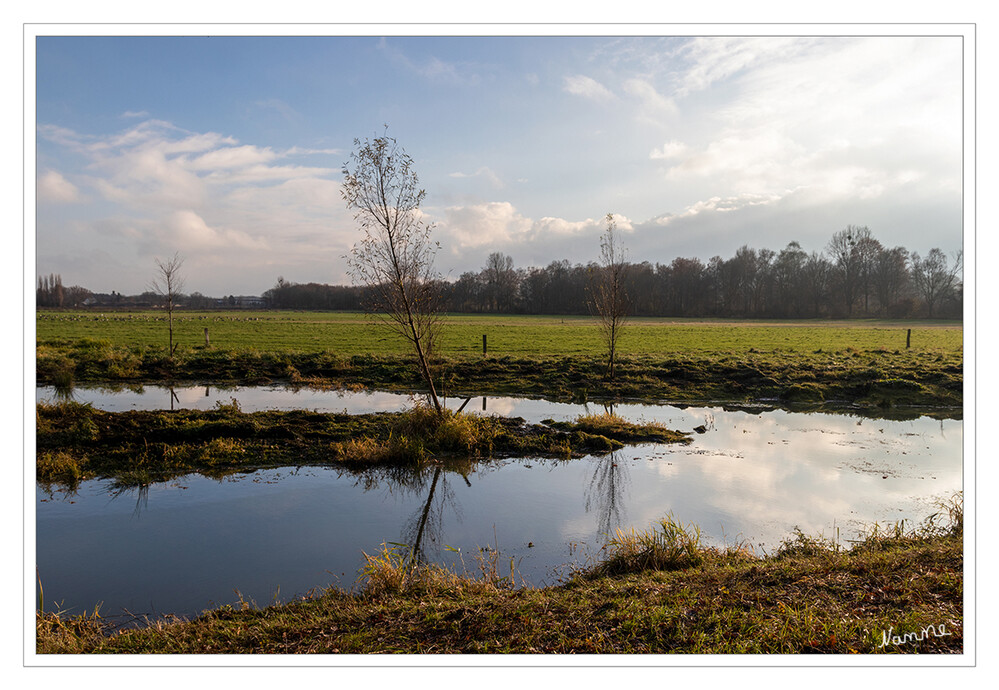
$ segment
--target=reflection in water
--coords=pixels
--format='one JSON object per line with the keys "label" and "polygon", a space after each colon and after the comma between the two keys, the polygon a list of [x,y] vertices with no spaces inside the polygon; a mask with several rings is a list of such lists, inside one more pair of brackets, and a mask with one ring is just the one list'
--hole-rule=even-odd
{"label": "reflection in water", "polygon": [[416,563],[427,562],[426,547],[428,542],[432,545],[437,546],[443,530],[445,504],[453,501],[453,493],[448,486],[442,468],[439,466],[435,468],[426,498],[422,506],[409,521],[404,531],[404,540],[411,549],[412,556]]}
{"label": "reflection in water", "polygon": [[595,508],[597,515],[597,534],[612,536],[614,529],[624,523],[625,492],[630,479],[627,463],[619,463],[619,451],[614,451],[596,460],[593,473],[585,494],[585,510],[590,513],[591,507]]}
{"label": "reflection in water", "polygon": [[[456,565],[451,547],[468,550],[494,543],[519,563],[517,579],[538,585],[552,583],[552,572],[562,564],[586,562],[580,553],[596,553],[617,528],[644,530],[669,512],[700,527],[708,545],[721,545],[728,535],[771,550],[797,526],[807,534],[831,534],[842,526],[842,540],[870,522],[920,521],[935,510],[932,502],[962,488],[963,424],[958,420],[891,421],[838,415],[621,404],[612,409],[625,419],[655,421],[687,431],[702,427],[688,446],[636,445],[608,455],[561,461],[526,458],[420,469],[378,468],[359,473],[339,468],[274,468],[216,479],[193,475],[126,488],[107,481],[86,481],[64,490],[38,484],[36,510],[36,563],[48,598],[78,612],[105,601],[104,611],[160,612],[194,616],[207,606],[231,603],[234,588],[265,605],[278,587],[286,598],[334,583],[348,587],[363,565],[363,556],[384,543],[405,542],[417,559]],[[403,408],[413,401],[404,395],[378,393],[339,397],[316,393],[297,398],[286,389],[262,388],[250,392],[179,386],[126,390],[111,402],[120,410],[156,404],[208,408],[234,397],[244,409],[273,409],[275,399],[293,407],[371,411]],[[489,410],[538,422],[602,411],[598,404],[576,405],[493,397]],[[90,403],[94,389],[76,389],[76,400]]]}
{"label": "reflection in water", "polygon": [[[122,385],[106,385],[99,387],[76,387],[72,389],[75,400],[107,411],[167,409],[163,405],[204,410],[212,409],[219,403],[228,404],[234,400],[244,412],[271,410],[305,410],[357,414],[403,410],[413,406],[416,396],[411,394],[371,390],[357,392],[342,390],[320,390],[303,387],[274,384],[262,386],[205,387],[203,396],[201,386],[175,386],[172,391],[164,386]],[[668,422],[670,418],[681,419],[698,419],[707,411],[753,414],[770,413],[780,410],[765,406],[741,406],[700,407],[683,404],[677,405],[626,403],[589,404],[585,403],[560,403],[537,399],[506,397],[494,397],[488,403],[489,413],[522,418],[533,423],[547,419],[571,419],[601,409],[632,421],[644,419]],[[886,410],[868,411],[872,423],[884,417],[899,420],[916,420],[922,416],[918,409],[893,408]],[[36,389],[36,402],[48,401],[59,396],[55,387],[39,385]],[[842,409],[817,412],[824,415],[834,414],[843,416],[865,414],[861,411]],[[949,409],[944,421],[962,418],[961,408]],[[447,401],[449,409],[455,409],[464,402],[460,398]],[[483,396],[481,412],[486,412],[487,399]],[[810,410],[801,410],[806,416]]]}
{"label": "reflection in water", "polygon": [[54,394],[57,401],[62,402],[72,402],[75,398],[74,387],[71,381],[67,384],[54,386]]}
{"label": "reflection in water", "polygon": [[448,475],[459,475],[469,489],[472,485],[467,476],[467,470],[437,464],[431,468],[399,468],[387,467],[353,473],[357,483],[367,492],[382,488],[387,489],[388,493],[410,501],[411,496],[419,499],[417,506],[403,523],[401,540],[409,549],[413,559],[417,562],[430,562],[439,548],[448,512],[460,520],[460,511]]}
{"label": "reflection in water", "polygon": [[137,486],[133,485],[112,485],[108,490],[109,497],[113,501],[123,496],[127,496],[134,491],[136,496],[134,508],[132,512],[132,518],[139,518],[143,508],[148,508],[148,504],[150,489],[148,482]]}

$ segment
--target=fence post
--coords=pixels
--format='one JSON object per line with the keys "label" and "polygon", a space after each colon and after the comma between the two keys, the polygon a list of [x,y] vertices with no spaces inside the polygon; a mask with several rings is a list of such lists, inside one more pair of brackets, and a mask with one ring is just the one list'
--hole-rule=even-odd
{"label": "fence post", "polygon": [[207,348],[210,347],[209,334],[209,330],[208,328],[204,328],[205,347]]}
{"label": "fence post", "polygon": [[912,332],[911,328],[907,330],[906,349],[910,349],[911,339],[911,332]]}
{"label": "fence post", "polygon": [[482,340],[482,345],[483,355],[485,356],[487,353],[487,335],[483,333]]}

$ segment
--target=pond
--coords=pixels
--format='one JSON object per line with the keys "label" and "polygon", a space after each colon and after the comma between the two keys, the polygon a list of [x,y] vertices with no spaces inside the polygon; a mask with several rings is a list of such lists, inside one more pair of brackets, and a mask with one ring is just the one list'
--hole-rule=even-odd
{"label": "pond", "polygon": [[[683,431],[704,427],[689,446],[644,445],[627,447],[612,454],[563,461],[522,458],[481,464],[467,476],[440,470],[419,473],[381,470],[357,475],[334,468],[274,468],[217,480],[191,475],[136,490],[117,491],[111,482],[89,480],[72,492],[41,486],[36,489],[36,560],[46,608],[78,613],[102,603],[101,615],[196,615],[204,609],[245,600],[263,606],[330,585],[353,587],[365,557],[387,544],[408,544],[428,559],[477,573],[479,558],[495,557],[501,574],[508,575],[512,559],[517,584],[555,585],[574,568],[601,558],[601,548],[617,529],[645,529],[671,511],[681,522],[698,524],[708,545],[747,543],[761,553],[772,551],[797,528],[847,544],[866,524],[916,523],[935,511],[934,503],[962,489],[963,423],[959,420],[918,419],[897,421],[838,414],[621,404],[614,411],[631,420],[660,421]],[[202,388],[175,389],[174,405],[201,407],[237,399],[244,410],[304,408],[355,413],[399,409],[411,403],[408,396],[390,393],[341,393],[243,388],[218,391]],[[568,419],[603,408],[514,398],[476,398],[465,407],[529,419]],[[141,393],[76,389],[74,398],[108,410],[170,406],[170,390],[146,386]],[[50,399],[53,392],[39,389],[38,399]]]}

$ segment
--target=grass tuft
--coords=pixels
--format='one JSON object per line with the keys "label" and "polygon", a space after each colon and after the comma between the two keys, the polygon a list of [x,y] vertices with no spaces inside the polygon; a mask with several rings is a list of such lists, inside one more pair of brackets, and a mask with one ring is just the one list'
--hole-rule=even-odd
{"label": "grass tuft", "polygon": [[609,542],[610,556],[592,570],[591,576],[615,575],[652,570],[680,570],[700,565],[704,558],[700,542],[700,529],[694,525],[682,525],[671,512],[659,522],[659,529],[642,531],[618,529],[613,539]]}
{"label": "grass tuft", "polygon": [[67,452],[59,450],[39,452],[36,463],[36,478],[43,482],[58,482],[73,486],[79,483],[84,474],[82,466],[86,461],[85,457],[78,458]]}

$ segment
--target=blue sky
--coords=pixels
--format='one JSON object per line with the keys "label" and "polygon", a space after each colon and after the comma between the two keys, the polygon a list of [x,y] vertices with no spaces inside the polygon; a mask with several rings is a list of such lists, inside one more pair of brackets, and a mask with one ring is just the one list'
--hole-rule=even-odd
{"label": "blue sky", "polygon": [[262,293],[281,276],[293,282],[349,283],[344,258],[359,235],[339,195],[340,170],[357,138],[378,136],[385,124],[411,156],[427,194],[423,208],[442,247],[436,267],[451,278],[482,267],[490,251],[509,253],[518,267],[596,260],[605,214],[614,212],[632,260],[668,263],[678,256],[731,257],[741,245],[778,250],[795,240],[807,251],[822,251],[832,234],[850,224],[867,225],[882,243],[924,253],[934,246],[953,253],[962,243],[962,39],[957,37],[448,37],[37,37],[36,48],[36,270],[97,291],[142,292],[151,280],[155,260],[180,252],[185,258],[186,289],[212,295]]}

